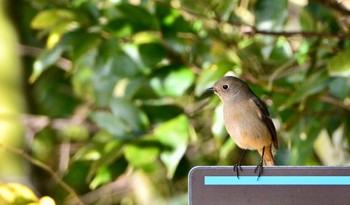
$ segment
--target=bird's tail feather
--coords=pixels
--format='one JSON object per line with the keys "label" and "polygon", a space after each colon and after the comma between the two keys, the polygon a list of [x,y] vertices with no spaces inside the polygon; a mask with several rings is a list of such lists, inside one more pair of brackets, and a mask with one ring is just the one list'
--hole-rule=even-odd
{"label": "bird's tail feather", "polygon": [[[269,166],[275,166],[273,155],[271,151],[271,146],[267,146],[269,147],[265,147],[263,159],[264,161],[264,165]],[[260,155],[262,155],[263,149],[264,148],[258,150],[258,151]]]}

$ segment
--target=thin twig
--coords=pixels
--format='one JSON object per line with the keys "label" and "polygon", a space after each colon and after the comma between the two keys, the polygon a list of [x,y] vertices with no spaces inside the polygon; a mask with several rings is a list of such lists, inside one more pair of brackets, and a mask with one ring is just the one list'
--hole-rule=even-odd
{"label": "thin twig", "polygon": [[[26,45],[18,45],[18,49],[21,56],[28,56],[32,57],[37,58],[44,52],[44,49]],[[67,71],[71,70],[72,66],[72,62],[68,59],[63,57],[59,57],[55,64],[58,68],[60,68],[65,71]]]}
{"label": "thin twig", "polygon": [[249,28],[251,29],[247,29],[248,26],[245,26],[245,29],[241,30],[242,34],[246,35],[253,36],[257,34],[271,36],[281,36],[288,37],[301,36],[307,38],[333,38],[348,39],[350,38],[350,34],[346,33],[342,33],[322,32],[302,31],[273,31],[259,30],[255,28],[251,27]]}
{"label": "thin twig", "polygon": [[350,11],[343,6],[339,3],[337,2],[339,1],[325,0],[314,0],[312,1],[318,2],[318,3],[323,5],[336,11],[343,14],[344,15],[350,16]]}
{"label": "thin twig", "polygon": [[321,96],[320,98],[323,102],[337,106],[342,108],[348,111],[350,111],[350,105],[349,103],[345,103],[344,101],[336,99],[336,98],[329,96]]}
{"label": "thin twig", "polygon": [[[222,23],[227,23],[236,28],[238,28],[238,30],[241,34],[246,35],[253,36],[257,34],[271,36],[281,36],[288,37],[301,36],[305,38],[333,38],[346,39],[350,39],[350,34],[346,33],[339,33],[327,32],[305,31],[274,31],[260,30],[252,26],[233,23],[231,22],[224,22],[218,18],[213,18],[191,10],[183,6],[180,6],[179,9],[195,17],[215,21],[219,24]],[[313,0],[330,8],[339,12],[345,15],[350,15],[350,11],[345,8],[340,4],[325,0]],[[172,7],[171,5],[168,6]]]}
{"label": "thin twig", "polygon": [[39,167],[44,170],[51,175],[52,178],[66,191],[75,199],[75,203],[80,205],[84,205],[84,204],[75,191],[75,190],[62,180],[49,166],[34,158],[30,156],[21,149],[16,148],[8,146],[2,143],[0,143],[0,147],[9,152],[20,156],[24,159],[27,160],[34,165]]}

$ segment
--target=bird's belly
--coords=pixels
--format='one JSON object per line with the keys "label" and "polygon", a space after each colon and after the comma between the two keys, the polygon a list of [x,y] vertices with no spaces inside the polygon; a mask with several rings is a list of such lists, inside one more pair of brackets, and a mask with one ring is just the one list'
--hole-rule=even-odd
{"label": "bird's belly", "polygon": [[251,150],[259,149],[265,146],[268,146],[272,144],[272,139],[270,134],[266,126],[259,118],[254,118],[256,119],[249,118],[249,120],[243,118],[239,120],[235,120],[234,123],[230,123],[230,125],[226,126],[227,131],[238,146],[243,149],[253,149]]}

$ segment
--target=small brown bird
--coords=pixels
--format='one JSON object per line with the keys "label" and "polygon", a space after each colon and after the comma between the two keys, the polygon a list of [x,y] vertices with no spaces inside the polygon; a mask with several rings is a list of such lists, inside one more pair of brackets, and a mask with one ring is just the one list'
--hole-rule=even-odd
{"label": "small brown bird", "polygon": [[208,89],[218,95],[223,103],[224,121],[226,129],[234,141],[240,148],[244,150],[242,155],[238,163],[234,165],[234,171],[237,172],[237,177],[239,177],[239,168],[242,172],[241,163],[247,149],[252,150],[257,150],[261,156],[261,162],[256,166],[255,173],[258,171],[258,178],[263,173],[263,163],[267,166],[275,166],[271,150],[273,145],[277,150],[278,148],[277,136],[275,126],[270,118],[269,113],[264,103],[258,98],[244,81],[238,78],[231,76],[226,76],[216,82],[214,86]]}

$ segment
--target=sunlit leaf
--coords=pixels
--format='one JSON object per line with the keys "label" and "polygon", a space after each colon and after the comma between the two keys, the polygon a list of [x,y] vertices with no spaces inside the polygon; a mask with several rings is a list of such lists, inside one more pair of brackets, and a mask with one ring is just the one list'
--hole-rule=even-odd
{"label": "sunlit leaf", "polygon": [[46,50],[38,57],[34,63],[32,76],[31,74],[30,78],[30,82],[32,82],[33,83],[48,67],[53,65],[61,56],[64,51],[64,47],[58,44],[54,48],[47,50]]}
{"label": "sunlit leaf", "polygon": [[90,184],[90,188],[93,189],[94,189],[103,184],[105,184],[114,180],[126,171],[128,164],[126,160],[122,157],[113,163],[107,166],[100,167],[97,172],[95,177],[92,180]]}
{"label": "sunlit leaf", "polygon": [[328,61],[328,70],[331,76],[336,76],[349,77],[350,75],[350,57],[349,59],[350,53],[350,49],[343,51],[338,53]]}
{"label": "sunlit leaf", "polygon": [[224,161],[228,161],[226,160],[230,157],[229,155],[236,146],[236,145],[233,140],[232,138],[228,138],[222,146],[221,145],[220,152],[219,157],[220,155],[220,160]]}
{"label": "sunlit leaf", "polygon": [[167,169],[167,177],[172,178],[181,159],[185,153],[188,144],[189,136],[189,121],[185,115],[181,115],[160,125],[155,129],[154,134],[159,141],[165,146],[165,149],[161,152],[160,156]]}
{"label": "sunlit leaf", "polygon": [[140,167],[154,162],[157,158],[159,154],[159,148],[155,146],[147,146],[146,142],[145,145],[140,144],[140,145],[131,144],[126,146],[124,150],[126,159],[127,159],[129,163],[135,167]]}
{"label": "sunlit leaf", "polygon": [[0,184],[0,202],[4,200],[6,204],[16,204],[20,203],[24,204],[38,200],[37,196],[34,193],[30,188],[26,186],[19,183],[4,183]]}
{"label": "sunlit leaf", "polygon": [[75,13],[71,12],[73,11],[62,9],[53,9],[51,10],[46,10],[39,13],[38,13],[32,21],[31,23],[31,27],[35,29],[43,29],[48,28],[54,26],[58,23],[62,21],[71,21],[75,19]]}
{"label": "sunlit leaf", "polygon": [[68,125],[63,129],[62,130],[62,135],[63,135],[69,139],[75,141],[83,141],[87,139],[88,139],[89,135],[88,129],[85,127],[84,126],[71,124],[72,125]]}
{"label": "sunlit leaf", "polygon": [[101,157],[97,160],[93,162],[91,166],[87,175],[87,179],[90,180],[91,180],[100,169],[104,167],[107,167],[113,163],[114,161],[122,156],[122,149],[123,143],[119,141],[110,141],[104,145],[99,151],[100,151],[100,155]]}
{"label": "sunlit leaf", "polygon": [[194,75],[193,71],[186,67],[165,67],[167,68],[162,68],[158,75],[150,79],[150,84],[154,91],[160,96],[165,96],[178,97],[184,94],[187,89],[191,86],[194,80],[195,75]]}
{"label": "sunlit leaf", "polygon": [[300,15],[300,24],[301,26],[304,31],[314,31],[316,26],[315,21],[315,20],[311,14],[307,10],[303,10]]}
{"label": "sunlit leaf", "polygon": [[41,197],[39,201],[39,205],[56,205],[55,201],[50,197],[48,196],[45,196]]}
{"label": "sunlit leaf", "polygon": [[227,135],[227,131],[226,131],[223,119],[223,106],[221,103],[220,105],[216,107],[215,112],[213,116],[213,121],[211,129],[211,133],[212,132],[214,137],[219,144],[223,142],[223,137]]}

